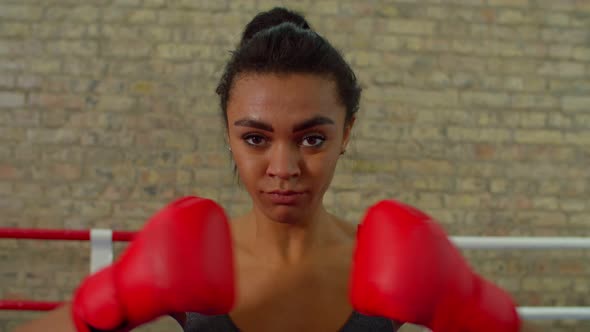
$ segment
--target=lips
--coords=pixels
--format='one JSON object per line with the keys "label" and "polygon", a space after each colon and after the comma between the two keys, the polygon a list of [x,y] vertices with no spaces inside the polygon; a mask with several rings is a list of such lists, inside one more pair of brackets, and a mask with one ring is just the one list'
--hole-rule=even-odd
{"label": "lips", "polygon": [[270,194],[275,194],[288,196],[291,195],[296,195],[304,193],[300,191],[288,190],[276,190],[268,192]]}
{"label": "lips", "polygon": [[272,204],[283,205],[294,205],[298,203],[298,202],[305,193],[300,191],[284,190],[276,190],[275,191],[271,191],[263,193],[269,198]]}

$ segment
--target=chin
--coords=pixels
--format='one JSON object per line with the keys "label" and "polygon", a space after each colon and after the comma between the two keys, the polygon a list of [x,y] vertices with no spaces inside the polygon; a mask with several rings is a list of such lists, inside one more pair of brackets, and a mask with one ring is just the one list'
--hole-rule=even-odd
{"label": "chin", "polygon": [[298,206],[275,206],[268,209],[266,214],[268,218],[276,222],[284,224],[289,224],[294,225],[305,221],[306,215],[303,208]]}

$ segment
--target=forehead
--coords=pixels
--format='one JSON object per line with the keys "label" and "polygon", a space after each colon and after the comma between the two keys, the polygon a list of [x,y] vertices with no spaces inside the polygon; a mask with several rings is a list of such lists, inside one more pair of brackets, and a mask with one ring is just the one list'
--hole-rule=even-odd
{"label": "forehead", "polygon": [[237,78],[232,88],[231,95],[227,108],[228,118],[236,118],[249,117],[267,121],[296,121],[314,116],[326,116],[338,121],[341,117],[343,121],[345,114],[345,108],[339,101],[335,81],[320,76],[311,74],[247,74]]}

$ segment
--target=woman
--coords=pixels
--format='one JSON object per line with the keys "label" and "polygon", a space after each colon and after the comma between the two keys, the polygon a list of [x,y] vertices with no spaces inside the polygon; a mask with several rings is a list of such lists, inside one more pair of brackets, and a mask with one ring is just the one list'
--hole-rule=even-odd
{"label": "woman", "polygon": [[[346,150],[359,105],[360,89],[352,70],[342,57],[330,44],[311,29],[303,17],[285,9],[276,8],[256,16],[246,27],[239,45],[229,62],[217,89],[226,126],[228,144],[239,176],[253,203],[250,212],[231,221],[237,276],[236,280],[238,292],[235,305],[229,314],[211,315],[188,313],[188,319],[179,319],[187,332],[284,331],[396,331],[401,324],[385,318],[365,316],[353,310],[348,297],[349,280],[356,227],[327,211],[322,202],[324,195],[330,184],[339,158]],[[75,331],[70,319],[70,308],[66,306],[19,331],[40,331],[51,325],[55,331]]]}
{"label": "woman", "polygon": [[355,227],[327,211],[321,201],[331,182],[338,159],[345,152],[359,104],[360,90],[354,74],[338,52],[325,40],[311,30],[302,16],[283,9],[275,9],[258,15],[246,27],[240,44],[229,63],[218,87],[229,145],[240,179],[253,201],[253,210],[233,221],[233,231],[237,245],[238,288],[241,292],[235,310],[228,316],[219,317],[219,323],[196,315],[189,315],[189,331],[215,331],[205,326],[228,323],[247,331],[335,331],[340,329],[366,331],[368,324],[385,331],[393,331],[395,323],[382,319],[362,317],[353,313],[347,297],[348,280]]}

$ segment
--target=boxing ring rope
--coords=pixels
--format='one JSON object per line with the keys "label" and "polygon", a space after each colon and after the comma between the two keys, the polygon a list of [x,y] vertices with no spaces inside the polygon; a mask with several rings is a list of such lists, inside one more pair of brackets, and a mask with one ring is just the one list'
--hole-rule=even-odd
{"label": "boxing ring rope", "polygon": [[[88,241],[92,239],[92,230],[72,230],[50,229],[35,229],[13,228],[0,228],[0,238],[25,239],[54,240],[61,240]],[[112,231],[112,241],[117,241],[124,242],[131,241],[136,232],[128,231]]]}
{"label": "boxing ring rope", "polygon": [[450,238],[458,247],[464,249],[492,249],[496,250],[509,249],[526,249],[524,250],[537,249],[590,249],[590,238],[580,237],[488,237],[466,236],[456,236]]}
{"label": "boxing ring rope", "polygon": [[[91,241],[90,270],[92,272],[112,263],[113,258],[112,242],[127,242],[133,239],[135,232],[127,231],[114,231],[106,229],[76,230],[35,229],[0,228],[0,239],[58,240],[65,241]],[[528,250],[535,249],[539,250],[546,249],[590,249],[590,238],[580,237],[506,237],[452,236],[451,240],[458,247],[462,249],[487,249],[500,250],[511,249]],[[524,319],[537,320],[569,319],[580,320],[590,320],[590,307],[518,307],[518,312]],[[0,310],[19,310],[42,311],[52,310],[62,304],[62,302],[40,301],[0,300]]]}

